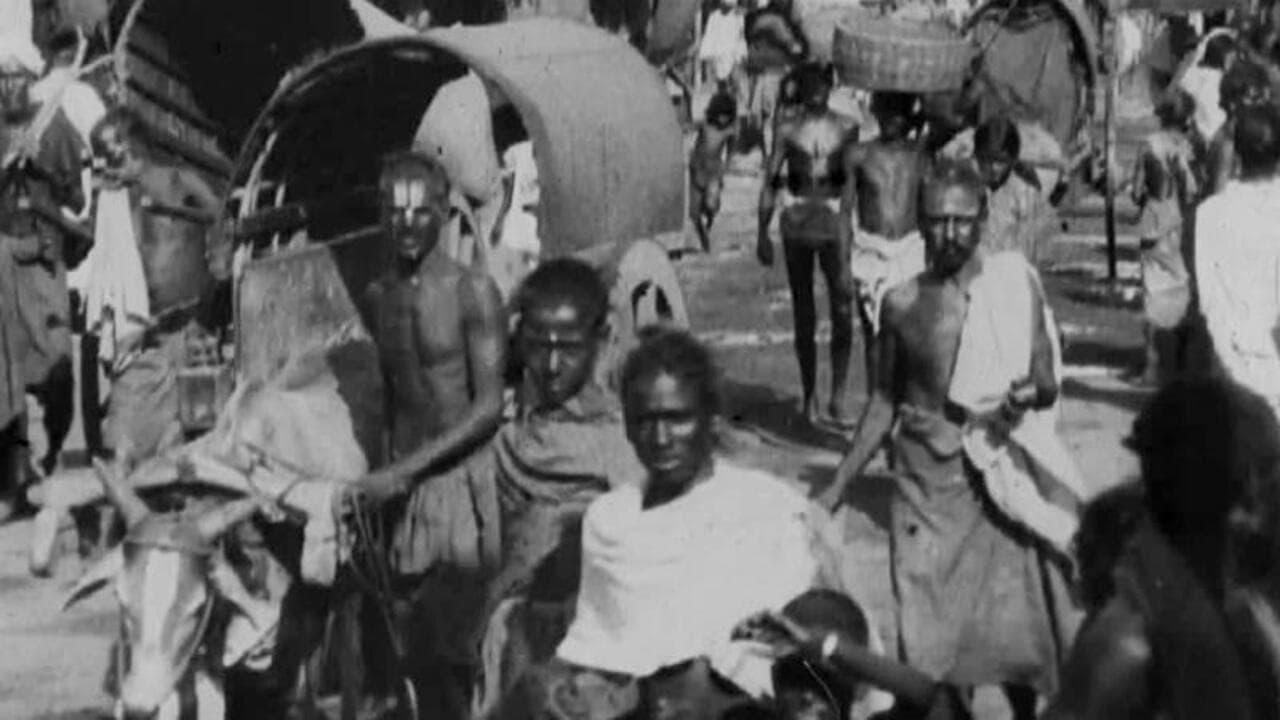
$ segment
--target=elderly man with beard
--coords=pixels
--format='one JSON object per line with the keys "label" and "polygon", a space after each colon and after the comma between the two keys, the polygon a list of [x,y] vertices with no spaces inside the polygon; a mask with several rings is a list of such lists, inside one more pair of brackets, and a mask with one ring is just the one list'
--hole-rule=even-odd
{"label": "elderly man with beard", "polygon": [[[1015,499],[1025,514],[1016,518],[1041,535],[1041,521],[1060,530],[1052,537],[1066,543],[1075,529],[1069,513],[1014,492],[998,496],[994,477],[973,472],[980,465],[971,440],[1016,437],[1025,417],[1052,406],[1058,393],[1052,341],[1033,272],[1017,252],[988,256],[979,250],[985,195],[981,176],[971,164],[942,160],[920,185],[919,224],[927,246],[928,270],[887,293],[882,311],[878,384],[832,486],[823,494],[824,504],[833,508],[843,501],[845,487],[887,440],[891,447],[897,487],[891,502],[892,568],[902,660],[930,675],[964,686],[1004,684],[1017,718],[1034,718],[1036,693],[1052,694],[1060,659],[1070,639],[1069,618],[1062,617],[1069,604],[1063,576],[1050,560],[1041,543],[983,497]],[[993,374],[999,387],[985,387],[995,402],[975,402],[975,389]],[[1019,357],[1000,357],[999,345],[1021,346]],[[1012,367],[1015,380],[1007,385],[1003,367]],[[1012,329],[1002,334],[999,317]]]}
{"label": "elderly man with beard", "polygon": [[9,516],[15,506],[9,494],[18,489],[27,473],[29,446],[26,423],[24,390],[33,394],[43,407],[47,447],[40,464],[47,473],[56,465],[63,443],[69,431],[73,412],[73,377],[71,363],[69,295],[66,280],[67,262],[80,259],[88,233],[69,222],[64,207],[76,211],[81,203],[79,179],[82,142],[59,108],[39,108],[30,101],[30,88],[37,72],[30,54],[20,52],[0,46],[0,283],[0,453],[3,457],[0,479],[0,521]]}

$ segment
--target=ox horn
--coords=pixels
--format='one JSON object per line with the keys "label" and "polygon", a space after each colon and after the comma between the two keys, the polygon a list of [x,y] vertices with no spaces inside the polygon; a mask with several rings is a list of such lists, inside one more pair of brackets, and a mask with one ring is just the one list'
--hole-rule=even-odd
{"label": "ox horn", "polygon": [[95,473],[102,484],[108,501],[122,514],[126,527],[132,527],[150,514],[150,510],[142,499],[117,471],[109,467],[99,459],[93,458]]}
{"label": "ox horn", "polygon": [[207,542],[212,542],[218,538],[231,527],[253,515],[261,506],[261,500],[253,498],[245,498],[226,503],[215,508],[204,514],[197,522],[197,529],[200,537]]}

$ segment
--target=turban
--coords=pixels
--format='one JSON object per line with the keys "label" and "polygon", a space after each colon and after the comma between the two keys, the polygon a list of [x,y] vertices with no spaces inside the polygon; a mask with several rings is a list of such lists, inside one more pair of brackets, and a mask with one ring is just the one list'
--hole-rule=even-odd
{"label": "turban", "polygon": [[0,68],[10,71],[17,69],[25,69],[36,75],[40,75],[44,64],[42,56],[32,41],[33,19],[30,0],[0,0]]}

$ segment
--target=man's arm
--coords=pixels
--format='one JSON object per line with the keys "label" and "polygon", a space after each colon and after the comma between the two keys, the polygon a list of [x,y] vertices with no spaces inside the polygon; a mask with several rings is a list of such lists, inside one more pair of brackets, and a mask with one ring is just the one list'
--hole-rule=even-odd
{"label": "man's arm", "polygon": [[898,361],[898,340],[895,328],[893,291],[886,299],[881,312],[881,330],[878,337],[879,373],[877,384],[858,424],[851,447],[837,468],[834,479],[830,487],[822,493],[818,504],[832,511],[838,508],[844,498],[846,488],[880,447],[892,428],[896,417],[896,405]]}
{"label": "man's arm", "polygon": [[781,183],[781,174],[785,161],[786,132],[788,126],[784,125],[776,132],[772,151],[766,163],[759,202],[758,220],[757,257],[763,265],[770,266],[773,262],[773,250],[769,235],[769,227],[774,215],[777,191]]}
{"label": "man's arm", "polygon": [[505,365],[507,324],[501,299],[495,284],[487,275],[471,274],[459,286],[467,361],[474,393],[472,402],[463,418],[442,434],[425,442],[415,451],[366,477],[361,483],[364,491],[372,497],[388,496],[406,492],[428,471],[442,462],[455,459],[488,439],[500,424],[503,398],[503,372]]}
{"label": "man's arm", "polygon": [[1141,616],[1123,597],[1113,597],[1079,633],[1064,666],[1060,691],[1044,714],[1041,720],[1100,720],[1112,718],[1150,717],[1148,693],[1151,651]]}
{"label": "man's arm", "polygon": [[182,200],[185,206],[206,214],[209,222],[214,222],[221,208],[221,200],[208,183],[199,175],[191,171],[180,171],[179,180]]}
{"label": "man's arm", "polygon": [[859,130],[856,125],[847,133],[841,153],[841,163],[844,176],[844,185],[841,192],[837,230],[837,238],[842,276],[846,284],[845,290],[851,294],[855,291],[851,265],[851,256],[854,234],[856,230],[854,216],[857,205],[857,168],[862,149],[858,142]]}

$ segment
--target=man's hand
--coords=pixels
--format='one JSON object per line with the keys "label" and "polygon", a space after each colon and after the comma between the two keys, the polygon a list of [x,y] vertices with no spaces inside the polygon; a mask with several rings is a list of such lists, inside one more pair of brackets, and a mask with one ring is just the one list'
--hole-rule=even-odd
{"label": "man's hand", "polygon": [[373,472],[360,479],[348,489],[348,499],[355,504],[375,507],[387,501],[408,493],[409,485],[406,478],[383,472]]}
{"label": "man's hand", "polygon": [[848,481],[842,482],[838,475],[830,486],[817,497],[817,503],[829,512],[834,513],[838,510],[843,501],[845,493],[845,489],[848,485]]}
{"label": "man's hand", "polygon": [[759,262],[766,267],[772,267],[774,260],[774,251],[772,243],[767,230],[759,232],[757,241],[756,252]]}
{"label": "man's hand", "polygon": [[765,611],[748,618],[737,625],[731,635],[732,639],[759,642],[769,646],[779,658],[797,652],[812,657],[820,654],[821,639],[817,633],[813,632],[779,612]]}

